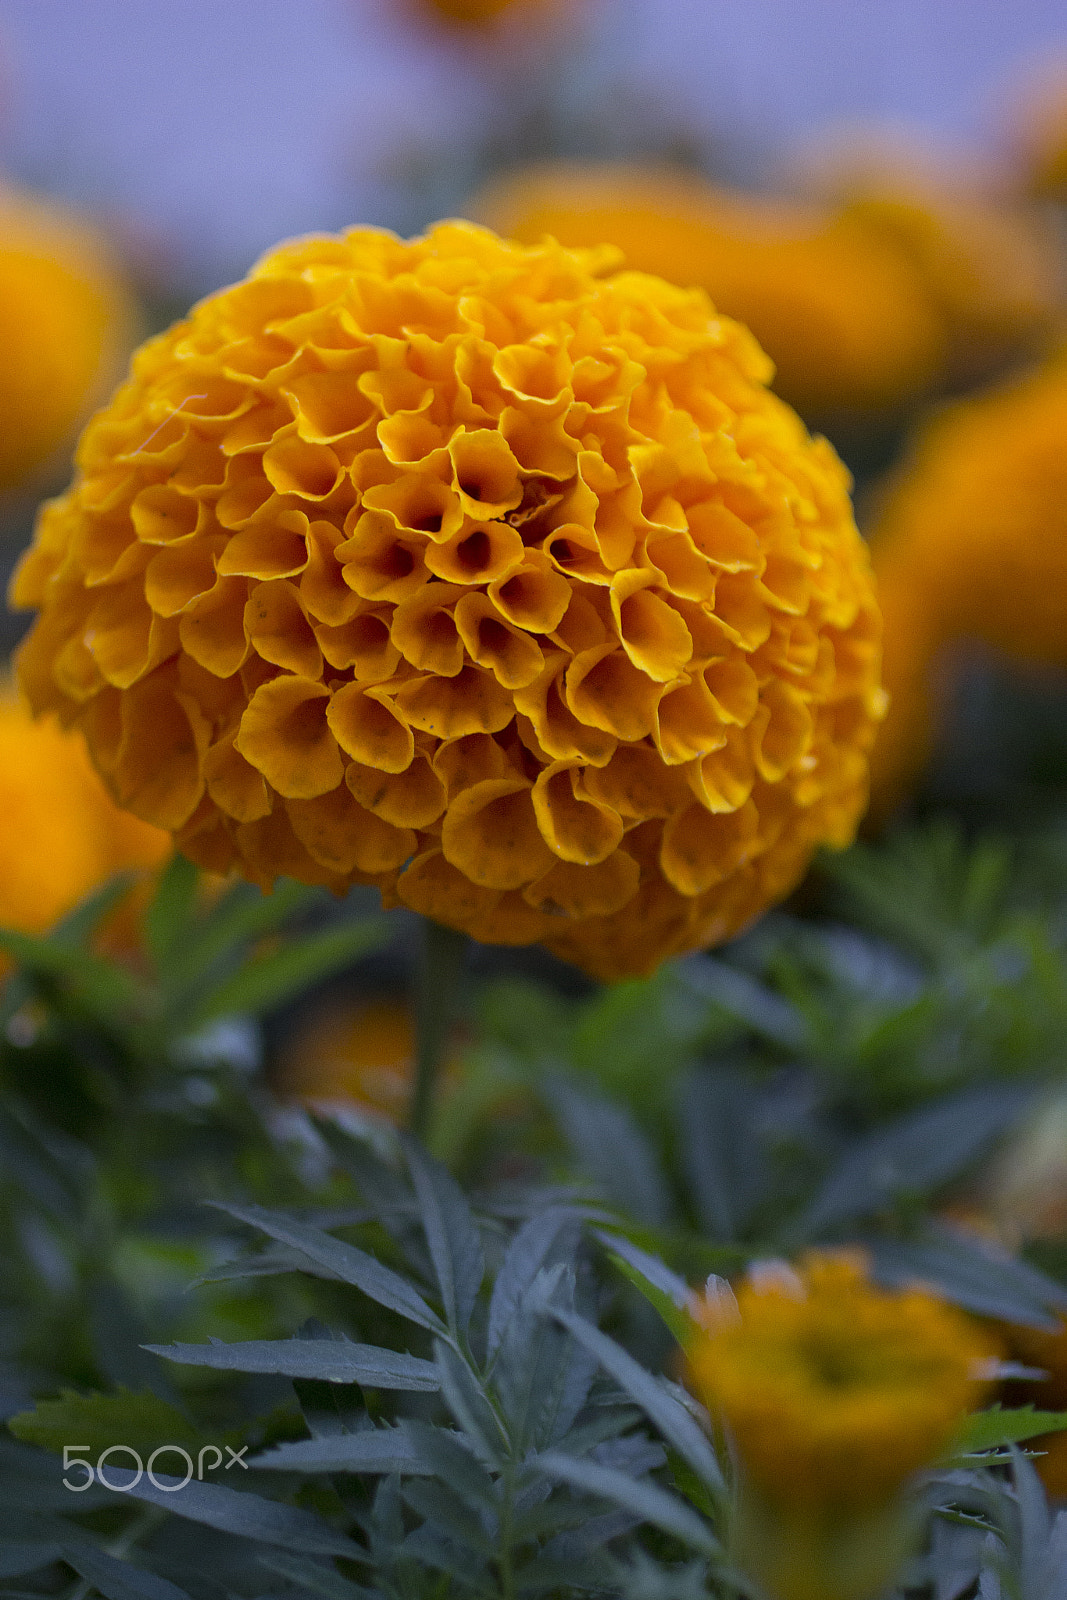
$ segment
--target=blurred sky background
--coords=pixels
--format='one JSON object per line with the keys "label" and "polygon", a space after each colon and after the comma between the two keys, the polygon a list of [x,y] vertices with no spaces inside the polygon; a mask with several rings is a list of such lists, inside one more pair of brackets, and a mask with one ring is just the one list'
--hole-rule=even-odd
{"label": "blurred sky background", "polygon": [[[174,294],[200,292],[244,272],[255,254],[285,234],[355,222],[417,227],[436,197],[463,194],[461,174],[414,199],[411,174],[446,148],[458,163],[488,123],[507,121],[507,69],[484,41],[416,16],[415,0],[0,0],[0,164],[9,176],[79,201],[111,220],[146,274]],[[615,105],[656,105],[661,132],[717,151],[730,175],[766,179],[794,148],[836,125],[865,120],[912,127],[920,138],[946,149],[992,149],[1011,91],[1055,57],[1067,61],[1067,6],[1063,0],[595,0],[587,0],[594,42],[569,93],[581,100],[586,80]]]}

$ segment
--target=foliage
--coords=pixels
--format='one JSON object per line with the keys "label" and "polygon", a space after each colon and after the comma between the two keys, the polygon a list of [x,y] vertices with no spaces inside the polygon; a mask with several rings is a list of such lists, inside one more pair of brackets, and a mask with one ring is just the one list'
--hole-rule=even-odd
{"label": "foliage", "polygon": [[[180,861],[160,880],[137,967],[105,961],[89,945],[105,894],[42,941],[1,936],[18,967],[4,994],[0,1320],[0,1583],[6,1593],[153,1600],[319,1595],[341,1600],[595,1595],[657,1600],[753,1594],[732,1563],[733,1465],[708,1417],[677,1381],[690,1285],[814,1245],[863,1244],[884,1283],[920,1278],[977,1315],[1047,1327],[1067,1312],[1067,1288],[1056,1274],[963,1225],[960,1206],[980,1203],[976,1177],[1057,1077],[1056,1031],[1067,1003],[1063,916],[1067,859],[1055,838],[972,842],[938,825],[827,863],[807,899],[716,957],[693,957],[646,981],[601,991],[532,977],[522,958],[474,971],[465,997],[466,1066],[440,1107],[431,1153],[386,1126],[280,1107],[261,1070],[286,1004],[396,935],[404,926],[290,885],[266,899],[244,885],[209,895]],[[1022,1406],[972,1416],[915,1502],[924,1531],[902,1579],[908,1594],[1051,1597],[1063,1591],[1065,1525],[1051,1518],[1025,1447],[1067,1417]]]}

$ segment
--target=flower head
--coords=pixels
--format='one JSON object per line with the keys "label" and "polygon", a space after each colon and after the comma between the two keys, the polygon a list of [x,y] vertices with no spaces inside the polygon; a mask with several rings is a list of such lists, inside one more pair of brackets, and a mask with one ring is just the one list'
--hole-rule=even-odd
{"label": "flower head", "polygon": [[576,247],[607,240],[622,248],[629,266],[682,284],[703,286],[720,309],[746,323],[775,363],[777,391],[808,414],[890,406],[930,387],[942,370],[945,354],[944,324],[911,260],[887,234],[838,220],[828,207],[719,190],[700,179],[667,170],[559,162],[532,167],[495,181],[475,202],[475,213],[506,235],[533,242],[547,232]]}
{"label": "flower head", "polygon": [[117,378],[119,362],[125,359],[135,318],[130,295],[102,240],[89,228],[57,210],[22,195],[0,190],[0,490],[11,488],[49,462],[50,458],[73,438],[77,425]]}
{"label": "flower head", "polygon": [[978,1367],[994,1348],[966,1316],[918,1287],[888,1292],[870,1283],[862,1254],[843,1251],[808,1255],[798,1270],[759,1274],[738,1287],[736,1311],[720,1302],[697,1310],[698,1325],[687,1353],[694,1389],[730,1430],[747,1476],[770,1501],[795,1506],[871,1509],[894,1497],[912,1474],[935,1461],[968,1409],[982,1396]]}
{"label": "flower head", "polygon": [[927,695],[935,654],[958,641],[977,641],[1018,661],[1061,666],[1067,663],[1067,359],[1062,357],[1041,370],[948,408],[924,426],[885,501],[872,533],[873,556],[885,603],[886,629],[885,671],[891,706],[872,761],[874,802],[895,796],[926,755],[935,719]]}
{"label": "flower head", "polygon": [[278,1069],[277,1086],[282,1093],[311,1104],[347,1104],[372,1117],[398,1124],[403,1123],[409,1107],[414,1077],[415,1035],[410,1011],[397,999],[376,999],[318,1009],[305,1028],[287,1045]]}
{"label": "flower head", "polygon": [[52,719],[36,723],[9,684],[0,688],[0,808],[5,822],[0,834],[0,925],[29,933],[44,933],[86,896],[119,870],[156,867],[170,853],[170,837],[118,808],[109,797],[88,759],[83,738],[58,727]]}
{"label": "flower head", "polygon": [[74,486],[46,509],[12,588],[15,603],[42,611],[18,661],[32,704],[79,726],[119,803],[176,834],[180,847],[208,868],[240,870],[266,886],[280,873],[338,888],[368,881],[415,910],[489,942],[544,943],[604,978],[652,970],[666,955],[730,935],[798,880],[816,843],[847,843],[866,798],[866,756],[880,711],[878,611],[841,464],[764,385],[769,365],[745,329],[716,316],[704,295],[616,268],[615,252],[511,245],[470,224],[445,223],[411,243],[371,230],[291,242],[138,353],[130,378],[82,437]]}

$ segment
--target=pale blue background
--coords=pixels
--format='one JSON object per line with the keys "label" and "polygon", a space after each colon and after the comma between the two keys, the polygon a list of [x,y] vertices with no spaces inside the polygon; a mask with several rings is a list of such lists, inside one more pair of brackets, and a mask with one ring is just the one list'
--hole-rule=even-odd
{"label": "pale blue background", "polygon": [[[492,52],[437,31],[407,27],[397,14],[398,0],[0,0],[0,168],[104,210],[152,273],[177,291],[205,288],[243,271],[256,253],[284,234],[359,220],[409,227],[423,218],[402,176],[442,150],[456,150],[459,167],[515,82]],[[1053,53],[1067,59],[1067,5],[1064,0],[599,0],[596,77],[602,89],[660,105],[666,126],[728,154],[740,171],[767,172],[797,143],[836,123],[861,118],[908,124],[936,145],[991,148],[1007,89]]]}

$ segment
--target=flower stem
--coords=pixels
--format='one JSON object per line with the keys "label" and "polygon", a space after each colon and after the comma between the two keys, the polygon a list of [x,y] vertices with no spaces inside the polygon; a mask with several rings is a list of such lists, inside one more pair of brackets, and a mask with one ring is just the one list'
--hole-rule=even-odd
{"label": "flower stem", "polygon": [[410,1132],[425,1143],[430,1129],[436,1088],[456,1007],[456,1001],[467,944],[467,936],[423,917],[415,979],[416,1072],[409,1117]]}

